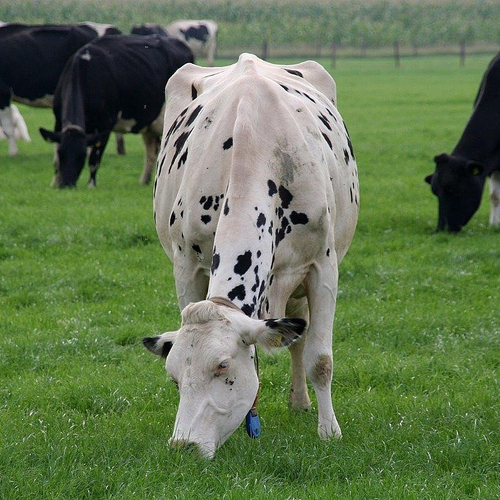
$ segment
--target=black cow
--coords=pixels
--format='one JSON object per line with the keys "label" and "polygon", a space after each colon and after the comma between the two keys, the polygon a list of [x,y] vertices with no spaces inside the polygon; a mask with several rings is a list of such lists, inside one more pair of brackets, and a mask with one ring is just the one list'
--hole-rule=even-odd
{"label": "black cow", "polygon": [[437,231],[447,230],[451,232],[459,232],[468,222],[479,208],[486,178],[490,176],[490,197],[491,201],[490,224],[494,226],[499,224],[500,192],[500,53],[491,62],[484,75],[477,95],[473,111],[459,141],[450,155],[444,153],[435,157],[436,167],[435,172],[424,179],[432,186],[432,191],[438,198],[439,209]]}
{"label": "black cow", "polygon": [[148,35],[155,34],[159,35],[168,36],[164,28],[157,24],[151,23],[147,23],[139,25],[134,25],[131,30],[131,34],[142,35]]}
{"label": "black cow", "polygon": [[54,93],[58,80],[66,62],[79,48],[99,36],[106,34],[120,33],[120,31],[112,26],[93,23],[83,23],[76,25],[28,25],[16,23],[0,25],[0,122],[8,139],[10,156],[15,155],[18,151],[15,139],[12,112],[10,106],[11,100],[38,107],[51,107]]}
{"label": "black cow", "polygon": [[193,56],[189,48],[179,40],[157,35],[144,36],[134,35],[113,35],[98,39],[81,48],[68,62],[57,86],[54,101],[54,113],[56,118],[55,131],[51,132],[42,128],[40,132],[47,141],[59,143],[55,178],[53,184],[58,187],[74,187],[85,164],[87,147],[91,147],[89,159],[90,175],[89,186],[95,186],[97,172],[111,131],[141,133],[146,147],[146,158],[140,183],[147,184],[150,180],[152,169],[156,161],[157,151],[163,127],[163,108],[165,100],[165,85],[172,74],[185,63],[193,62]]}

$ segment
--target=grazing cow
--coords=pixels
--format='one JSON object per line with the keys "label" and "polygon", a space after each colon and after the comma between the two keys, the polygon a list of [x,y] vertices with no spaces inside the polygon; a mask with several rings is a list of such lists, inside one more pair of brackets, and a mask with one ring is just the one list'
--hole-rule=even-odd
{"label": "grazing cow", "polygon": [[26,25],[14,23],[10,24],[6,23],[0,26],[0,119],[5,133],[8,138],[10,156],[17,154],[18,150],[16,143],[12,113],[10,105],[13,100],[32,106],[41,107],[52,107],[53,95],[59,78],[65,64],[75,51],[96,37],[106,34],[121,33],[111,25],[104,25],[93,23],[83,23],[76,25]]}
{"label": "grazing cow", "polygon": [[[30,142],[31,140],[25,121],[19,110],[17,106],[11,104],[12,118],[12,123],[14,131],[14,135],[15,139]],[[0,120],[0,139],[4,140],[8,138],[7,137],[3,129],[2,125]]]}
{"label": "grazing cow", "polygon": [[490,176],[490,198],[491,202],[490,225],[498,226],[500,222],[499,212],[500,208],[500,53],[492,60],[483,77],[471,116],[460,138],[451,155],[443,153],[434,158],[436,165],[435,172],[424,179],[432,186],[432,191],[438,198],[438,218],[437,231],[447,230],[451,232],[459,232],[468,222],[479,208],[486,178]]}
{"label": "grazing cow", "polygon": [[168,36],[164,28],[157,24],[151,23],[147,23],[139,25],[134,25],[131,30],[131,34],[140,35],[148,35],[155,34],[159,35]]}
{"label": "grazing cow", "polygon": [[[166,120],[155,181],[154,208],[157,231],[164,249],[173,263],[177,295],[182,314],[181,330],[143,339],[146,348],[166,358],[167,373],[178,385],[181,396],[171,443],[176,447],[193,444],[208,458],[232,434],[252,407],[259,386],[253,358],[256,344],[264,348],[290,347],[292,364],[291,405],[308,410],[310,403],[305,378],[309,376],[318,400],[318,433],[322,439],[342,435],[332,407],[331,391],[332,369],[332,333],[337,291],[338,267],[353,238],[358,215],[359,192],[356,163],[348,132],[336,107],[335,81],[319,64],[310,61],[288,66],[269,64],[250,54],[242,54],[235,65],[219,68],[206,68],[190,65],[180,69],[167,84]],[[305,336],[306,319],[310,323]]]}
{"label": "grazing cow", "polygon": [[184,64],[193,61],[189,48],[179,40],[157,35],[144,36],[134,35],[115,35],[102,37],[88,44],[75,53],[63,71],[54,98],[55,132],[39,129],[45,139],[59,144],[55,178],[53,184],[58,187],[74,187],[85,164],[87,147],[92,147],[89,159],[90,175],[89,186],[95,186],[97,170],[101,161],[110,134],[113,130],[122,133],[142,133],[147,155],[140,183],[149,183],[156,157],[163,126],[164,89],[168,80],[175,71]]}
{"label": "grazing cow", "polygon": [[218,27],[216,23],[212,20],[181,20],[172,23],[166,26],[166,30],[169,35],[178,38],[186,43],[191,49],[195,57],[206,57],[208,66],[214,66]]}

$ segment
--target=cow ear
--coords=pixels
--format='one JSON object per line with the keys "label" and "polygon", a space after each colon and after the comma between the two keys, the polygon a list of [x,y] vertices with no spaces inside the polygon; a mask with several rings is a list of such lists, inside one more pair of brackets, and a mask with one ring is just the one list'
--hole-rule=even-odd
{"label": "cow ear", "polygon": [[450,155],[446,154],[447,153],[443,153],[434,157],[434,160],[436,164],[440,164],[448,162],[450,159]]}
{"label": "cow ear", "polygon": [[485,166],[480,163],[473,161],[471,161],[467,163],[467,169],[469,173],[473,176],[477,176],[482,174],[484,172]]}
{"label": "cow ear", "polygon": [[59,132],[53,132],[48,130],[41,127],[39,129],[40,133],[45,141],[52,143],[60,143],[62,134]]}
{"label": "cow ear", "polygon": [[253,328],[244,339],[245,343],[251,344],[255,344],[267,350],[275,348],[280,348],[287,347],[298,340],[304,333],[307,324],[305,320],[300,318],[283,318],[279,319],[256,320]]}
{"label": "cow ear", "polygon": [[153,337],[144,337],[142,341],[145,348],[155,354],[166,359],[170,351],[177,335],[177,332],[166,332],[161,335]]}
{"label": "cow ear", "polygon": [[435,174],[431,174],[427,176],[426,176],[424,180],[429,184],[432,184],[433,175]]}

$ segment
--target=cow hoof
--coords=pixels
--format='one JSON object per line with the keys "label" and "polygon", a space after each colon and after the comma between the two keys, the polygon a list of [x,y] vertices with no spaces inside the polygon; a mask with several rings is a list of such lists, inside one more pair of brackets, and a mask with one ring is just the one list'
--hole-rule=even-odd
{"label": "cow hoof", "polygon": [[333,438],[338,439],[342,439],[342,433],[340,428],[337,423],[336,424],[327,426],[323,425],[318,425],[318,434],[321,440],[328,440]]}
{"label": "cow hoof", "polygon": [[300,410],[308,412],[311,408],[311,402],[307,394],[303,397],[298,397],[292,390],[290,393],[289,403],[290,407],[296,410]]}

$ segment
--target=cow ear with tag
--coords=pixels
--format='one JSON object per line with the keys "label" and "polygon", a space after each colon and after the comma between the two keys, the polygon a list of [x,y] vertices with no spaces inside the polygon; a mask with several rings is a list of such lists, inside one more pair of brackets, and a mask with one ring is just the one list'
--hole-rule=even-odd
{"label": "cow ear with tag", "polygon": [[50,131],[42,127],[39,128],[40,133],[45,141],[52,143],[60,143],[62,134],[60,132],[56,132]]}
{"label": "cow ear with tag", "polygon": [[161,335],[153,337],[144,337],[142,341],[145,348],[151,352],[166,359],[170,351],[177,335],[177,332],[166,332]]}
{"label": "cow ear with tag", "polygon": [[469,173],[473,176],[477,176],[482,174],[485,168],[483,164],[473,161],[469,161],[467,164],[467,169]]}
{"label": "cow ear with tag", "polygon": [[248,337],[245,341],[249,344],[257,344],[258,346],[267,350],[287,347],[298,340],[304,332],[307,324],[305,320],[300,318],[283,318],[279,319],[255,320],[254,328],[249,332]]}

